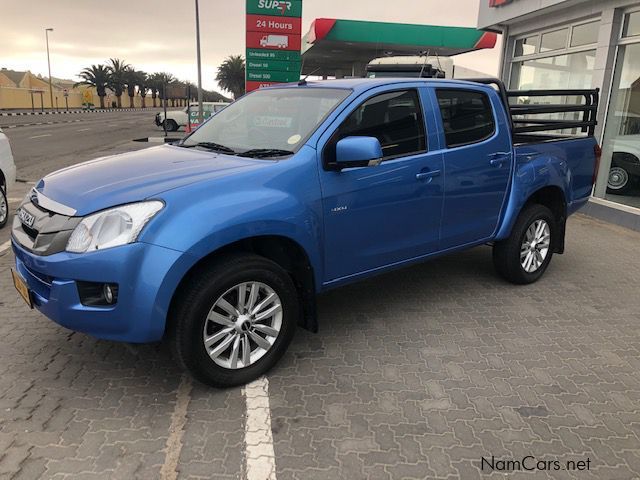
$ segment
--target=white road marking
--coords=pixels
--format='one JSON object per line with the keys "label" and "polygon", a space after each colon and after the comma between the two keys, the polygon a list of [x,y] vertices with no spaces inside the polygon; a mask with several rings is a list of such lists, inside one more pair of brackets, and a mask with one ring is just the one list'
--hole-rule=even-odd
{"label": "white road marking", "polygon": [[246,480],[276,480],[276,468],[271,423],[268,389],[268,381],[266,377],[261,377],[242,388],[246,399],[247,414],[245,430],[246,460],[247,469],[246,474]]}
{"label": "white road marking", "polygon": [[160,478],[163,480],[176,480],[178,476],[177,468],[183,445],[182,443],[187,416],[187,411],[190,400],[190,396],[192,388],[191,378],[187,375],[183,375],[177,392],[177,396],[173,414],[172,414],[170,427],[165,449],[165,460],[160,472]]}
{"label": "white road marking", "polygon": [[11,241],[10,240],[5,242],[1,244],[0,245],[0,253],[4,252],[4,251],[9,249],[11,245]]}
{"label": "white road marking", "polygon": [[121,125],[117,124],[108,124],[109,127],[118,127]]}
{"label": "white road marking", "polygon": [[10,197],[6,200],[10,203],[15,202],[19,202],[23,199],[15,197]]}
{"label": "white road marking", "polygon": [[30,137],[28,138],[30,139],[34,139],[46,137],[49,137],[53,134],[40,134],[42,135],[38,135]]}
{"label": "white road marking", "polygon": [[89,128],[85,128],[83,129],[79,129],[76,131],[81,132],[87,131],[92,129]]}

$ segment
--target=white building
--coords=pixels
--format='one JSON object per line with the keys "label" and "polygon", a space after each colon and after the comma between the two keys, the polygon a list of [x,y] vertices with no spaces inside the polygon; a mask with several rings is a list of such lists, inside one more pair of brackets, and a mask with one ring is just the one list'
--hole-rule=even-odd
{"label": "white building", "polygon": [[593,198],[587,208],[588,213],[640,230],[640,0],[480,0],[479,28],[502,32],[504,41],[500,75],[510,89],[534,89],[601,88],[601,93],[597,135],[604,151]]}

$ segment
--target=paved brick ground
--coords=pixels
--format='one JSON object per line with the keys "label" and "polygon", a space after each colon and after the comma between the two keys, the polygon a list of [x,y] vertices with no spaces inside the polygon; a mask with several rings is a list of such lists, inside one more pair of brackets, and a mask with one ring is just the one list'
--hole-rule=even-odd
{"label": "paved brick ground", "polygon": [[[556,257],[545,279],[533,287],[513,287],[494,276],[488,248],[484,247],[331,292],[320,299],[321,334],[299,333],[286,357],[269,376],[272,420],[278,479],[449,479],[500,478],[504,474],[479,471],[481,456],[505,460],[531,455],[544,460],[590,460],[590,471],[511,473],[506,478],[640,479],[640,258],[637,253],[640,235],[578,216],[570,221],[567,255]],[[8,275],[13,256],[7,251],[0,258],[0,478],[158,478],[167,457],[165,450],[181,375],[161,344],[134,348],[70,333],[25,308],[13,290]],[[240,389],[210,390],[195,383],[190,393],[177,478],[242,479],[244,470],[244,402]]]}

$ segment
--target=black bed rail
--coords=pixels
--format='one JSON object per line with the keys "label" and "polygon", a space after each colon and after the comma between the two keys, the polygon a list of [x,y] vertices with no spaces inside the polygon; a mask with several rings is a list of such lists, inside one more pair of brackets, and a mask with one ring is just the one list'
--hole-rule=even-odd
{"label": "black bed rail", "polygon": [[[597,112],[599,101],[599,89],[566,89],[544,90],[507,90],[503,82],[495,78],[480,78],[468,80],[472,82],[495,86],[499,92],[502,99],[510,114],[513,135],[578,129],[589,136],[594,136],[597,123]],[[524,97],[559,97],[549,104],[513,103],[511,100]],[[558,114],[561,113],[582,113],[578,119],[546,118],[539,118],[539,115]],[[578,102],[562,103],[562,97],[578,98]]]}

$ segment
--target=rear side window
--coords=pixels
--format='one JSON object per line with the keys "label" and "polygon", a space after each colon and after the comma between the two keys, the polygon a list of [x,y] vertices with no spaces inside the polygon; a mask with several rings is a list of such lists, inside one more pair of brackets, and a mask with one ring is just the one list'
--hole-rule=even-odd
{"label": "rear side window", "polygon": [[426,147],[425,128],[419,99],[416,90],[396,91],[383,94],[371,98],[358,107],[345,121],[338,130],[335,141],[351,136],[369,136],[378,138],[382,146],[384,158],[392,158],[425,151]]}
{"label": "rear side window", "polygon": [[492,136],[495,131],[495,124],[492,107],[488,96],[481,92],[462,90],[455,90],[437,89],[436,93],[441,113],[447,145],[449,148],[467,145],[483,141]]}

